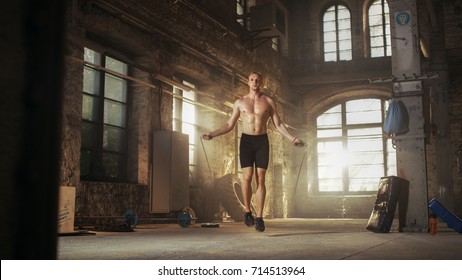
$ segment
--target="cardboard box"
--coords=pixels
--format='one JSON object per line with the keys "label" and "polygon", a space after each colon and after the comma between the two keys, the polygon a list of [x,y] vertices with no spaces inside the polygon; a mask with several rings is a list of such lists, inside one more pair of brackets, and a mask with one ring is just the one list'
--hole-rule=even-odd
{"label": "cardboard box", "polygon": [[75,198],[76,194],[75,187],[67,186],[61,186],[59,189],[59,197],[58,220],[58,233],[67,233],[74,232],[75,208]]}

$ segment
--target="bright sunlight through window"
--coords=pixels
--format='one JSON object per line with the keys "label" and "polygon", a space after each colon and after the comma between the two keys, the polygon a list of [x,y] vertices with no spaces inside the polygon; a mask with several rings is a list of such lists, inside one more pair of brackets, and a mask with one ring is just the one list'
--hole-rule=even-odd
{"label": "bright sunlight through window", "polygon": [[380,177],[396,174],[396,152],[387,139],[383,137],[382,128],[386,103],[379,99],[359,99],[345,102],[327,110],[317,118],[317,145],[318,167],[318,192],[341,193],[359,193],[376,191],[377,183]]}
{"label": "bright sunlight through window", "polygon": [[[189,136],[189,161],[190,169],[193,170],[195,163],[196,137],[197,126],[196,119],[196,105],[194,105],[195,100],[196,102],[197,94],[193,91],[186,91],[175,87],[173,92],[183,97],[183,99],[174,98],[173,109],[173,131],[179,131]],[[190,88],[195,88],[195,86],[187,81],[183,81],[182,83]]]}

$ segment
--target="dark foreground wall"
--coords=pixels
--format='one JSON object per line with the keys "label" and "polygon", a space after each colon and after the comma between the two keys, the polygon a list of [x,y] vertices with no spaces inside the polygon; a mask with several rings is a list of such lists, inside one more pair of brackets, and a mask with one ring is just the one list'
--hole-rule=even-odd
{"label": "dark foreground wall", "polygon": [[62,93],[63,53],[62,48],[64,41],[64,1],[31,1],[25,0],[4,3],[0,12],[2,41],[0,48],[2,55],[0,127],[1,134],[0,141],[1,152],[0,169],[1,193],[0,197],[2,228],[0,235],[1,259],[52,259],[56,258],[57,213],[59,149],[59,136]]}

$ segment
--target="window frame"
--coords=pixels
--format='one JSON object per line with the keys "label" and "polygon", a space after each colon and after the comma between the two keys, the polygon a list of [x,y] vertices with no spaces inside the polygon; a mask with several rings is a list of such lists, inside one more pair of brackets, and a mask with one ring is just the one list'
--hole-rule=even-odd
{"label": "window frame", "polygon": [[[353,41],[352,26],[351,11],[347,6],[343,4],[337,3],[330,6],[326,8],[322,14],[321,19],[321,39],[322,37],[321,43],[321,47],[322,51],[323,61],[327,63],[330,62],[334,62],[349,61],[353,60]],[[349,49],[341,49],[341,42],[348,40],[340,40],[339,35],[340,31],[344,29],[339,29],[339,8],[340,6],[345,8],[349,14],[349,28],[344,30],[349,30]],[[326,14],[333,6],[334,8],[335,18],[333,22],[335,23],[335,41],[326,41],[326,33],[329,31],[325,31],[326,23],[325,18]],[[326,52],[326,42],[331,43],[335,42],[335,52]],[[341,59],[341,55],[342,51],[349,51],[349,55],[350,59]],[[327,60],[325,55],[335,53],[335,60]]]}
{"label": "window frame", "polygon": [[[375,0],[371,1],[367,9],[367,19],[368,35],[369,57],[374,58],[387,57],[391,57],[392,53],[391,38],[391,26],[389,12],[388,4],[386,0]],[[371,26],[371,16],[370,14],[371,8],[376,2],[380,2],[381,14],[380,13],[381,19],[381,23],[378,25]],[[372,27],[380,27],[381,31],[381,36],[372,36]],[[372,42],[373,38],[382,38],[382,44],[373,47]],[[381,55],[373,55],[373,50],[378,48],[382,48],[383,50]],[[385,11],[386,7],[388,10],[388,15]],[[387,35],[389,37],[387,40]]]}
{"label": "window frame", "polygon": [[[369,195],[375,193],[377,189],[358,191],[350,190],[350,180],[352,177],[348,174],[349,165],[342,165],[341,176],[341,181],[342,183],[341,190],[336,191],[322,190],[320,186],[319,168],[320,168],[318,145],[321,143],[332,142],[340,142],[343,150],[347,149],[348,141],[352,139],[348,135],[348,130],[370,128],[380,128],[382,132],[387,106],[387,100],[383,98],[367,97],[359,98],[345,100],[331,106],[318,115],[317,115],[316,120],[325,113],[330,110],[340,105],[341,124],[337,129],[341,129],[341,135],[322,138],[318,137],[319,126],[316,121],[315,126],[316,127],[315,146],[316,164],[313,166],[317,169],[314,174],[316,178],[313,191],[319,195],[335,196],[342,195]],[[366,100],[371,99],[380,100],[381,112],[381,118],[380,122],[375,122],[363,124],[359,123],[353,124],[346,124],[346,117],[347,113],[346,108],[347,101]],[[396,174],[396,151],[392,151],[393,148],[390,139],[382,137],[381,143],[383,160],[383,176],[387,176]],[[391,158],[394,153],[395,159]],[[395,170],[389,169],[391,168],[395,168]],[[378,183],[379,178],[377,178]]]}
{"label": "window frame", "polygon": [[[82,138],[80,150],[81,154],[80,165],[81,172],[80,176],[81,180],[92,181],[119,182],[123,183],[128,181],[128,142],[129,120],[130,116],[129,112],[131,96],[130,89],[130,81],[122,76],[129,75],[130,68],[128,63],[106,51],[100,52],[92,48],[84,47],[84,52],[87,48],[100,56],[99,63],[85,61],[83,71],[89,70],[95,72],[98,84],[96,89],[99,93],[93,94],[85,91],[85,76],[82,80],[83,87],[82,90],[82,112],[81,116],[82,132]],[[107,102],[118,104],[123,106],[121,117],[124,125],[111,124],[105,120],[105,107],[108,103]],[[112,98],[110,98],[105,85],[109,77],[123,80],[122,81],[124,89],[122,93],[125,97],[123,101]],[[117,149],[108,149],[105,145],[105,130],[109,128],[112,129],[120,130],[121,135],[118,139]],[[104,155],[110,155],[118,157],[117,176],[108,176],[104,170]],[[86,96],[96,100],[97,105],[92,110],[96,119],[89,120],[84,119],[84,100]],[[107,62],[108,58],[112,59],[123,64],[126,68],[125,73],[120,73],[107,68]],[[86,125],[94,126],[92,141],[94,141],[94,145],[84,145],[84,135],[83,130]],[[88,153],[90,157],[88,174],[83,174],[82,171],[87,169],[83,165],[83,157]],[[118,73],[119,75],[113,73]]]}
{"label": "window frame", "polygon": [[[199,131],[199,125],[196,123],[192,123],[186,120],[183,120],[183,112],[184,104],[187,103],[194,107],[195,120],[197,122],[198,112],[196,102],[198,98],[198,93],[193,90],[187,92],[192,92],[194,95],[194,100],[183,96],[186,90],[175,86],[173,88],[174,95],[175,94],[182,97],[180,98],[173,98],[172,111],[172,130],[180,132],[188,135],[188,144],[189,160],[188,165],[190,170],[190,174],[195,171],[197,164],[197,155],[198,147],[197,138],[200,137],[197,132]],[[196,87],[194,83],[185,79],[177,77],[172,78],[178,82],[190,88],[195,89]],[[195,131],[195,135],[191,137],[191,136],[183,131],[184,126],[185,124],[193,127]],[[193,143],[190,143],[192,139]]]}

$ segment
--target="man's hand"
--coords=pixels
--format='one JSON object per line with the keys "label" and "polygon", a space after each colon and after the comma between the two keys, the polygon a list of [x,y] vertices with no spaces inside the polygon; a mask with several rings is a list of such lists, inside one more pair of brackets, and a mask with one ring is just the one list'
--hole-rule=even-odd
{"label": "man's hand", "polygon": [[295,139],[294,143],[293,141],[294,146],[299,147],[303,147],[305,144],[302,140],[298,139]]}
{"label": "man's hand", "polygon": [[206,133],[202,135],[202,138],[205,140],[212,140],[213,139],[213,135],[212,137],[211,133]]}

